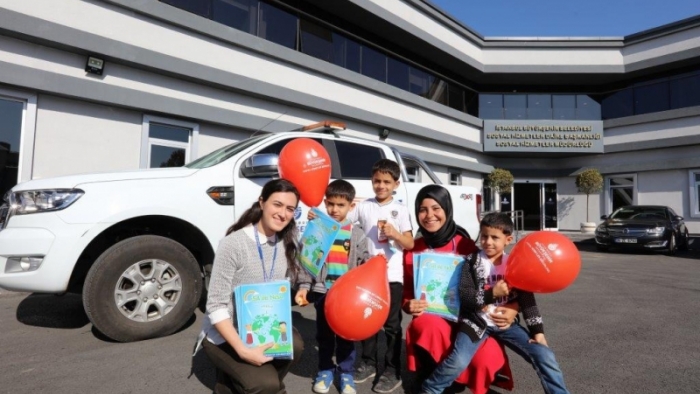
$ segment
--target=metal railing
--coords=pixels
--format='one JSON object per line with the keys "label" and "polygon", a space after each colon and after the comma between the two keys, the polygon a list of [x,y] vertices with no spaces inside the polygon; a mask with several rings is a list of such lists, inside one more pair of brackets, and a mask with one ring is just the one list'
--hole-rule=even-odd
{"label": "metal railing", "polygon": [[516,243],[524,233],[524,210],[506,211],[494,210],[496,211],[487,211],[481,213],[481,219],[486,215],[490,213],[502,213],[506,214],[510,217],[513,222],[514,227],[513,231],[513,235]]}

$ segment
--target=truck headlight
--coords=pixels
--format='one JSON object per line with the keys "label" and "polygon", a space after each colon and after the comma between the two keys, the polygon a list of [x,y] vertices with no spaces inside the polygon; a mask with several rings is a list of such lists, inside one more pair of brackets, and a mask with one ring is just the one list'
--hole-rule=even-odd
{"label": "truck headlight", "polygon": [[79,199],[85,192],[78,189],[46,189],[42,190],[24,191],[14,192],[10,194],[10,207],[12,214],[16,215],[55,211],[65,209]]}

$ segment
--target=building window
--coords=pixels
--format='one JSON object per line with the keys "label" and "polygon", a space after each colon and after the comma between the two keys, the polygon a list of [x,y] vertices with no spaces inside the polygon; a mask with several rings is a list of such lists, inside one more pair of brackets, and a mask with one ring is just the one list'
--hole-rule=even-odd
{"label": "building window", "polygon": [[142,144],[140,168],[153,168],[180,167],[196,158],[199,125],[188,122],[145,115],[143,120],[142,129]]}
{"label": "building window", "polygon": [[26,181],[32,178],[36,112],[36,96],[13,90],[0,89],[0,196],[2,196],[19,182]]}
{"label": "building window", "polygon": [[690,209],[691,217],[696,218],[700,218],[700,169],[689,170],[690,200]]}
{"label": "building window", "polygon": [[449,186],[450,185],[461,185],[462,183],[462,175],[461,170],[457,169],[448,169]]}
{"label": "building window", "polygon": [[608,215],[623,206],[630,205],[634,205],[636,202],[636,174],[626,174],[624,175],[615,175],[606,178],[606,208]]}
{"label": "building window", "polygon": [[407,164],[406,165],[407,181],[411,183],[419,183],[420,181],[420,167]]}

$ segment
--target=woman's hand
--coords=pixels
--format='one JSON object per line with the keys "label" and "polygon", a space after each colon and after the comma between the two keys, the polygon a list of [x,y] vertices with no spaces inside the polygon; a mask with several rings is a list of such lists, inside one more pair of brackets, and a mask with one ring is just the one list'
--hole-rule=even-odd
{"label": "woman's hand", "polygon": [[513,302],[496,307],[493,312],[489,314],[490,317],[497,327],[501,329],[505,329],[509,327],[515,320],[519,311],[519,307],[517,302]]}
{"label": "woman's hand", "polygon": [[316,214],[311,210],[309,210],[307,214],[307,220],[310,221],[316,218]]}
{"label": "woman's hand", "polygon": [[534,335],[534,338],[529,340],[529,343],[538,343],[544,346],[548,347],[548,344],[545,337],[543,333],[539,333]]}
{"label": "woman's hand", "polygon": [[308,305],[309,303],[307,299],[308,289],[299,289],[296,293],[294,300],[298,305],[303,307],[304,306]]}
{"label": "woman's hand", "polygon": [[426,300],[412,299],[404,304],[404,311],[416,317],[421,315],[426,310],[428,306],[428,302]]}
{"label": "woman's hand", "polygon": [[244,347],[237,352],[241,359],[250,364],[256,366],[260,366],[270,361],[274,358],[264,355],[264,351],[265,351],[273,347],[275,345],[272,343],[269,343],[253,348]]}

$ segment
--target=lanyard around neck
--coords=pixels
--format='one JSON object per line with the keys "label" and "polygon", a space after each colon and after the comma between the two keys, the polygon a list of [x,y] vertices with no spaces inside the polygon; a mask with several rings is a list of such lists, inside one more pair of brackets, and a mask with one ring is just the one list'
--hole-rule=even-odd
{"label": "lanyard around neck", "polygon": [[256,244],[261,262],[262,269],[264,282],[267,282],[273,279],[275,265],[277,253],[276,236],[275,237],[275,242],[273,248],[273,255],[271,267],[269,273],[266,273],[265,264],[262,248],[260,242],[258,233],[257,224],[254,227],[254,233]]}
{"label": "lanyard around neck", "polygon": [[[452,245],[452,253],[456,253],[456,242],[454,236],[451,241]],[[429,246],[428,249],[432,251],[433,251],[433,248]]]}

